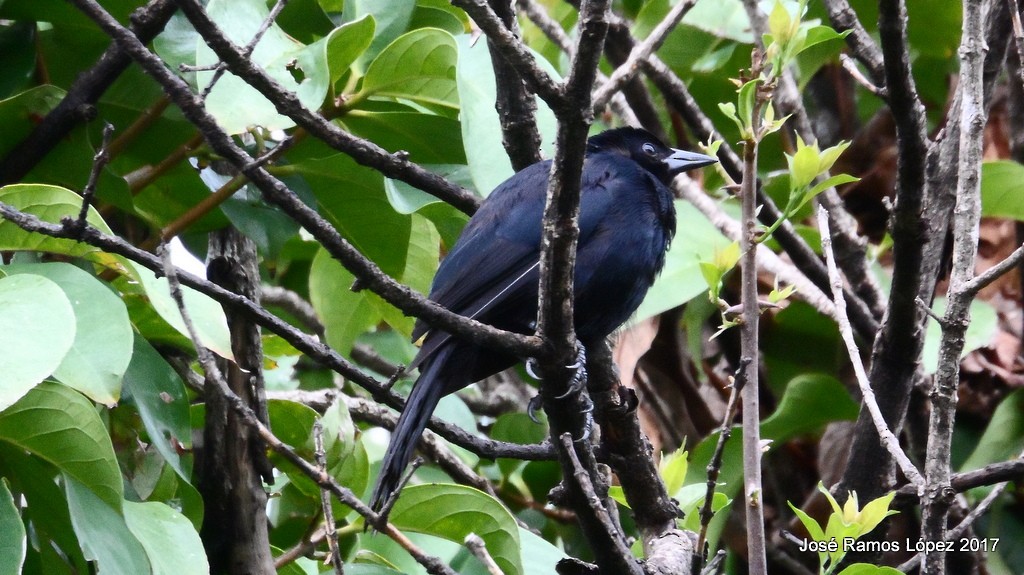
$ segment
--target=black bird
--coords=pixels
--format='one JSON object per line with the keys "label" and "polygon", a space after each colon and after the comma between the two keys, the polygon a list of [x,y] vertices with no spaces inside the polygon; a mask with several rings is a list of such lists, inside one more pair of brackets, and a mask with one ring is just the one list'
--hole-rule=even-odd
{"label": "black bird", "polygon": [[[582,176],[577,255],[574,282],[574,313],[576,333],[584,347],[601,342],[633,314],[664,264],[665,253],[677,226],[672,194],[667,185],[675,174],[717,162],[709,156],[669,148],[648,132],[634,128],[618,128],[589,138]],[[429,298],[452,311],[508,331],[533,334],[537,314],[541,223],[552,162],[543,160],[520,171],[497,187],[470,220],[456,244],[442,262],[433,283]],[[519,359],[417,322],[412,339],[427,335],[410,368],[419,366],[420,374],[392,436],[370,504],[378,512],[399,483],[402,474],[436,405],[444,396],[514,365]]]}

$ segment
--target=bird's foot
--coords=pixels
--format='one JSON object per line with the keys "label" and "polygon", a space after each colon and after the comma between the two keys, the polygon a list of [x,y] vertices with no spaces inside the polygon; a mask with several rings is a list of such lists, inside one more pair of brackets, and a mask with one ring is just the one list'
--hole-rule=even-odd
{"label": "bird's foot", "polygon": [[566,366],[567,369],[573,369],[574,373],[571,379],[567,391],[555,398],[557,399],[563,399],[573,394],[579,393],[586,386],[588,377],[586,370],[586,354],[585,349],[582,344],[578,344],[576,360],[573,364]]}

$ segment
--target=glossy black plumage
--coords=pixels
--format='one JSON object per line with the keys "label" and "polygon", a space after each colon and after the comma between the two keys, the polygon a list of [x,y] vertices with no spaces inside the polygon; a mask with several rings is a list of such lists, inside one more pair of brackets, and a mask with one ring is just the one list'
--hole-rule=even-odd
{"label": "glossy black plumage", "polygon": [[[711,157],[670,149],[644,130],[621,127],[590,138],[582,177],[574,304],[575,329],[584,346],[600,342],[626,321],[637,308],[664,263],[665,252],[675,232],[676,219],[672,195],[666,185],[674,174],[715,162]],[[429,297],[450,310],[509,331],[532,334],[537,312],[538,266],[542,216],[551,165],[547,160],[523,169],[496,188],[466,226],[460,238],[439,267]],[[417,323],[412,337],[425,339],[411,367],[419,367],[421,373],[393,434],[371,502],[373,508],[379,510],[396,487],[433,410],[443,396],[514,365],[518,359]]]}

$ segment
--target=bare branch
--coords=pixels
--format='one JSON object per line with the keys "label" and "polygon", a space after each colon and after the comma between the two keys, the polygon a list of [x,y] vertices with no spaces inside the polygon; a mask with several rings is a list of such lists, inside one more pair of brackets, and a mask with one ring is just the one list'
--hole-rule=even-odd
{"label": "bare branch", "polygon": [[842,290],[842,280],[835,262],[835,257],[832,251],[831,240],[827,213],[824,207],[819,207],[818,221],[822,245],[832,282],[833,296],[837,309],[839,331],[845,344],[862,396],[863,404],[870,414],[882,444],[899,465],[904,474],[912,484],[922,490],[925,482],[921,474],[903,451],[898,439],[889,428],[880,410],[869,380],[846,313],[846,305]]}

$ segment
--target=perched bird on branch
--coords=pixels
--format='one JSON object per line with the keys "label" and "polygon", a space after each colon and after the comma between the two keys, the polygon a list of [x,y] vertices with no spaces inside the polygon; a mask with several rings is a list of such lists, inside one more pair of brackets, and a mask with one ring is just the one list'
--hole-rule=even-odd
{"label": "perched bird on branch", "polygon": [[[667,185],[676,174],[717,162],[713,157],[669,148],[648,132],[634,128],[618,128],[589,138],[582,174],[578,241],[574,281],[574,328],[583,347],[600,343],[633,314],[663,266],[666,251],[677,226],[672,194]],[[552,162],[542,161],[523,169],[498,186],[476,212],[437,271],[429,298],[452,311],[508,331],[533,334],[538,308],[539,263],[542,219]],[[421,349],[410,367],[419,367],[420,374],[393,433],[370,505],[379,512],[399,484],[404,470],[440,398],[514,365],[520,358],[429,327],[420,320],[413,331],[414,340],[424,337]]]}

